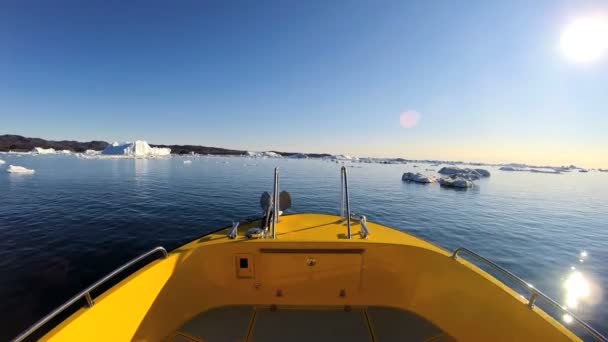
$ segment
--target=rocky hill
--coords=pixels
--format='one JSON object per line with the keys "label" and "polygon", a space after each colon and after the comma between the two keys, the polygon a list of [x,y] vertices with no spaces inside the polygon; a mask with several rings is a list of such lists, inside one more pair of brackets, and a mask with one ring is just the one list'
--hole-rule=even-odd
{"label": "rocky hill", "polygon": [[65,140],[61,141],[55,141],[36,138],[30,138],[17,135],[0,135],[0,151],[12,151],[25,152],[33,150],[35,147],[48,148],[52,148],[56,150],[69,150],[75,152],[83,152],[88,149],[95,150],[103,150],[108,144],[107,142],[101,141],[80,142],[76,141],[69,141]]}

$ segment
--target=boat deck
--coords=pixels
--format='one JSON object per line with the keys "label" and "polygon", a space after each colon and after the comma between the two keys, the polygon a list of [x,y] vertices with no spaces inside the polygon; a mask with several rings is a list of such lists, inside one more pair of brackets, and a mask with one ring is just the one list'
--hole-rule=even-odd
{"label": "boat deck", "polygon": [[214,309],[201,313],[186,323],[169,339],[173,342],[184,342],[203,341],[207,342],[262,341],[309,341],[324,342],[339,339],[354,342],[381,341],[455,341],[431,322],[411,312],[387,307],[358,307],[349,309],[332,307],[323,308],[291,307],[278,308],[243,306],[227,306]]}

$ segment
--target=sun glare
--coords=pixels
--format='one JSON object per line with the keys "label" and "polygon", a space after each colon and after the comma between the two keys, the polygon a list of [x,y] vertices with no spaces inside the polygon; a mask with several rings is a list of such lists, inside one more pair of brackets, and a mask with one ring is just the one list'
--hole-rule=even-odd
{"label": "sun glare", "polygon": [[589,283],[581,273],[576,270],[569,275],[564,284],[566,291],[566,306],[571,309],[576,309],[581,299],[586,299],[589,295],[590,289]]}
{"label": "sun glare", "polygon": [[562,52],[567,59],[576,63],[590,63],[599,60],[605,54],[608,49],[608,17],[597,15],[596,16],[584,17],[578,18],[570,22],[561,33],[560,44]]}

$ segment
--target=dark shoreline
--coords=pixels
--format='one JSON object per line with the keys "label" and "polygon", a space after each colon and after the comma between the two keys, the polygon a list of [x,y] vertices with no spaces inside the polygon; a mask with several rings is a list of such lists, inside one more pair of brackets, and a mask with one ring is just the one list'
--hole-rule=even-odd
{"label": "dark shoreline", "polygon": [[[31,138],[18,135],[7,135],[0,135],[0,152],[31,152],[35,147],[46,148],[44,149],[52,148],[58,151],[67,150],[78,153],[82,153],[88,150],[102,151],[110,143],[103,141],[96,141],[82,142],[67,140],[56,141],[37,138]],[[424,160],[397,158],[360,158],[362,159],[385,164],[425,163],[436,164],[459,165],[490,166],[502,166],[521,167],[545,169],[578,169],[575,165],[565,166],[551,166],[547,165],[541,166],[518,163],[492,163],[438,160]],[[236,156],[241,156],[246,155],[248,151],[196,145],[167,145],[149,144],[153,147],[163,147],[171,149],[171,154],[180,155],[198,154],[203,155]],[[306,153],[274,151],[267,151],[276,153],[284,157],[299,155],[306,158],[329,158],[338,159],[334,155],[326,153]]]}

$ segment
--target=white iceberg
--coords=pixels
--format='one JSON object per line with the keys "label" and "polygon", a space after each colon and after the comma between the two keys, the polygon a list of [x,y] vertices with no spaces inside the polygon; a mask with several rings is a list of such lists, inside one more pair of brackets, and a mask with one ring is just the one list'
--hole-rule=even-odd
{"label": "white iceberg", "polygon": [[420,173],[419,173],[405,172],[402,177],[402,181],[412,182],[419,183],[427,184],[430,183],[434,183],[436,180],[436,178],[432,176],[426,176]]}
{"label": "white iceberg", "polygon": [[0,165],[2,165],[6,163],[5,161],[0,159]]}
{"label": "white iceberg", "polygon": [[453,177],[455,178],[447,177],[441,178],[440,177],[439,182],[441,186],[457,188],[466,189],[474,186],[474,183],[470,180],[457,176]]}
{"label": "white iceberg", "polygon": [[191,164],[192,162],[192,160],[185,160],[184,159],[183,164]]}
{"label": "white iceberg", "polygon": [[56,152],[56,150],[52,148],[44,149],[46,148],[36,147],[32,150],[33,153],[42,155],[43,154],[55,154]]}
{"label": "white iceberg", "polygon": [[7,167],[7,172],[10,173],[28,174],[32,174],[36,172],[35,171],[31,169],[28,169],[24,167],[12,165],[9,165],[8,169]]}
{"label": "white iceberg", "polygon": [[66,154],[70,154],[73,152],[69,150],[62,150],[57,153]]}
{"label": "white iceberg", "polygon": [[484,169],[474,169],[454,167],[442,167],[437,173],[449,176],[458,176],[462,178],[465,178],[469,180],[475,180],[484,177],[490,177],[490,172]]}
{"label": "white iceberg", "polygon": [[112,144],[107,146],[100,154],[107,155],[116,155],[133,157],[166,156],[170,155],[172,149],[168,148],[151,147],[146,141],[138,140],[134,142],[127,142],[120,144],[116,142]]}
{"label": "white iceberg", "polygon": [[94,150],[88,149],[83,153],[86,155],[97,155],[101,153],[101,151]]}
{"label": "white iceberg", "polygon": [[504,171],[528,171],[527,169],[517,168],[510,166],[503,166],[499,168],[499,170]]}
{"label": "white iceberg", "polygon": [[257,152],[247,151],[246,153],[246,157],[247,156],[255,158],[282,158],[282,156],[276,152],[270,151]]}

